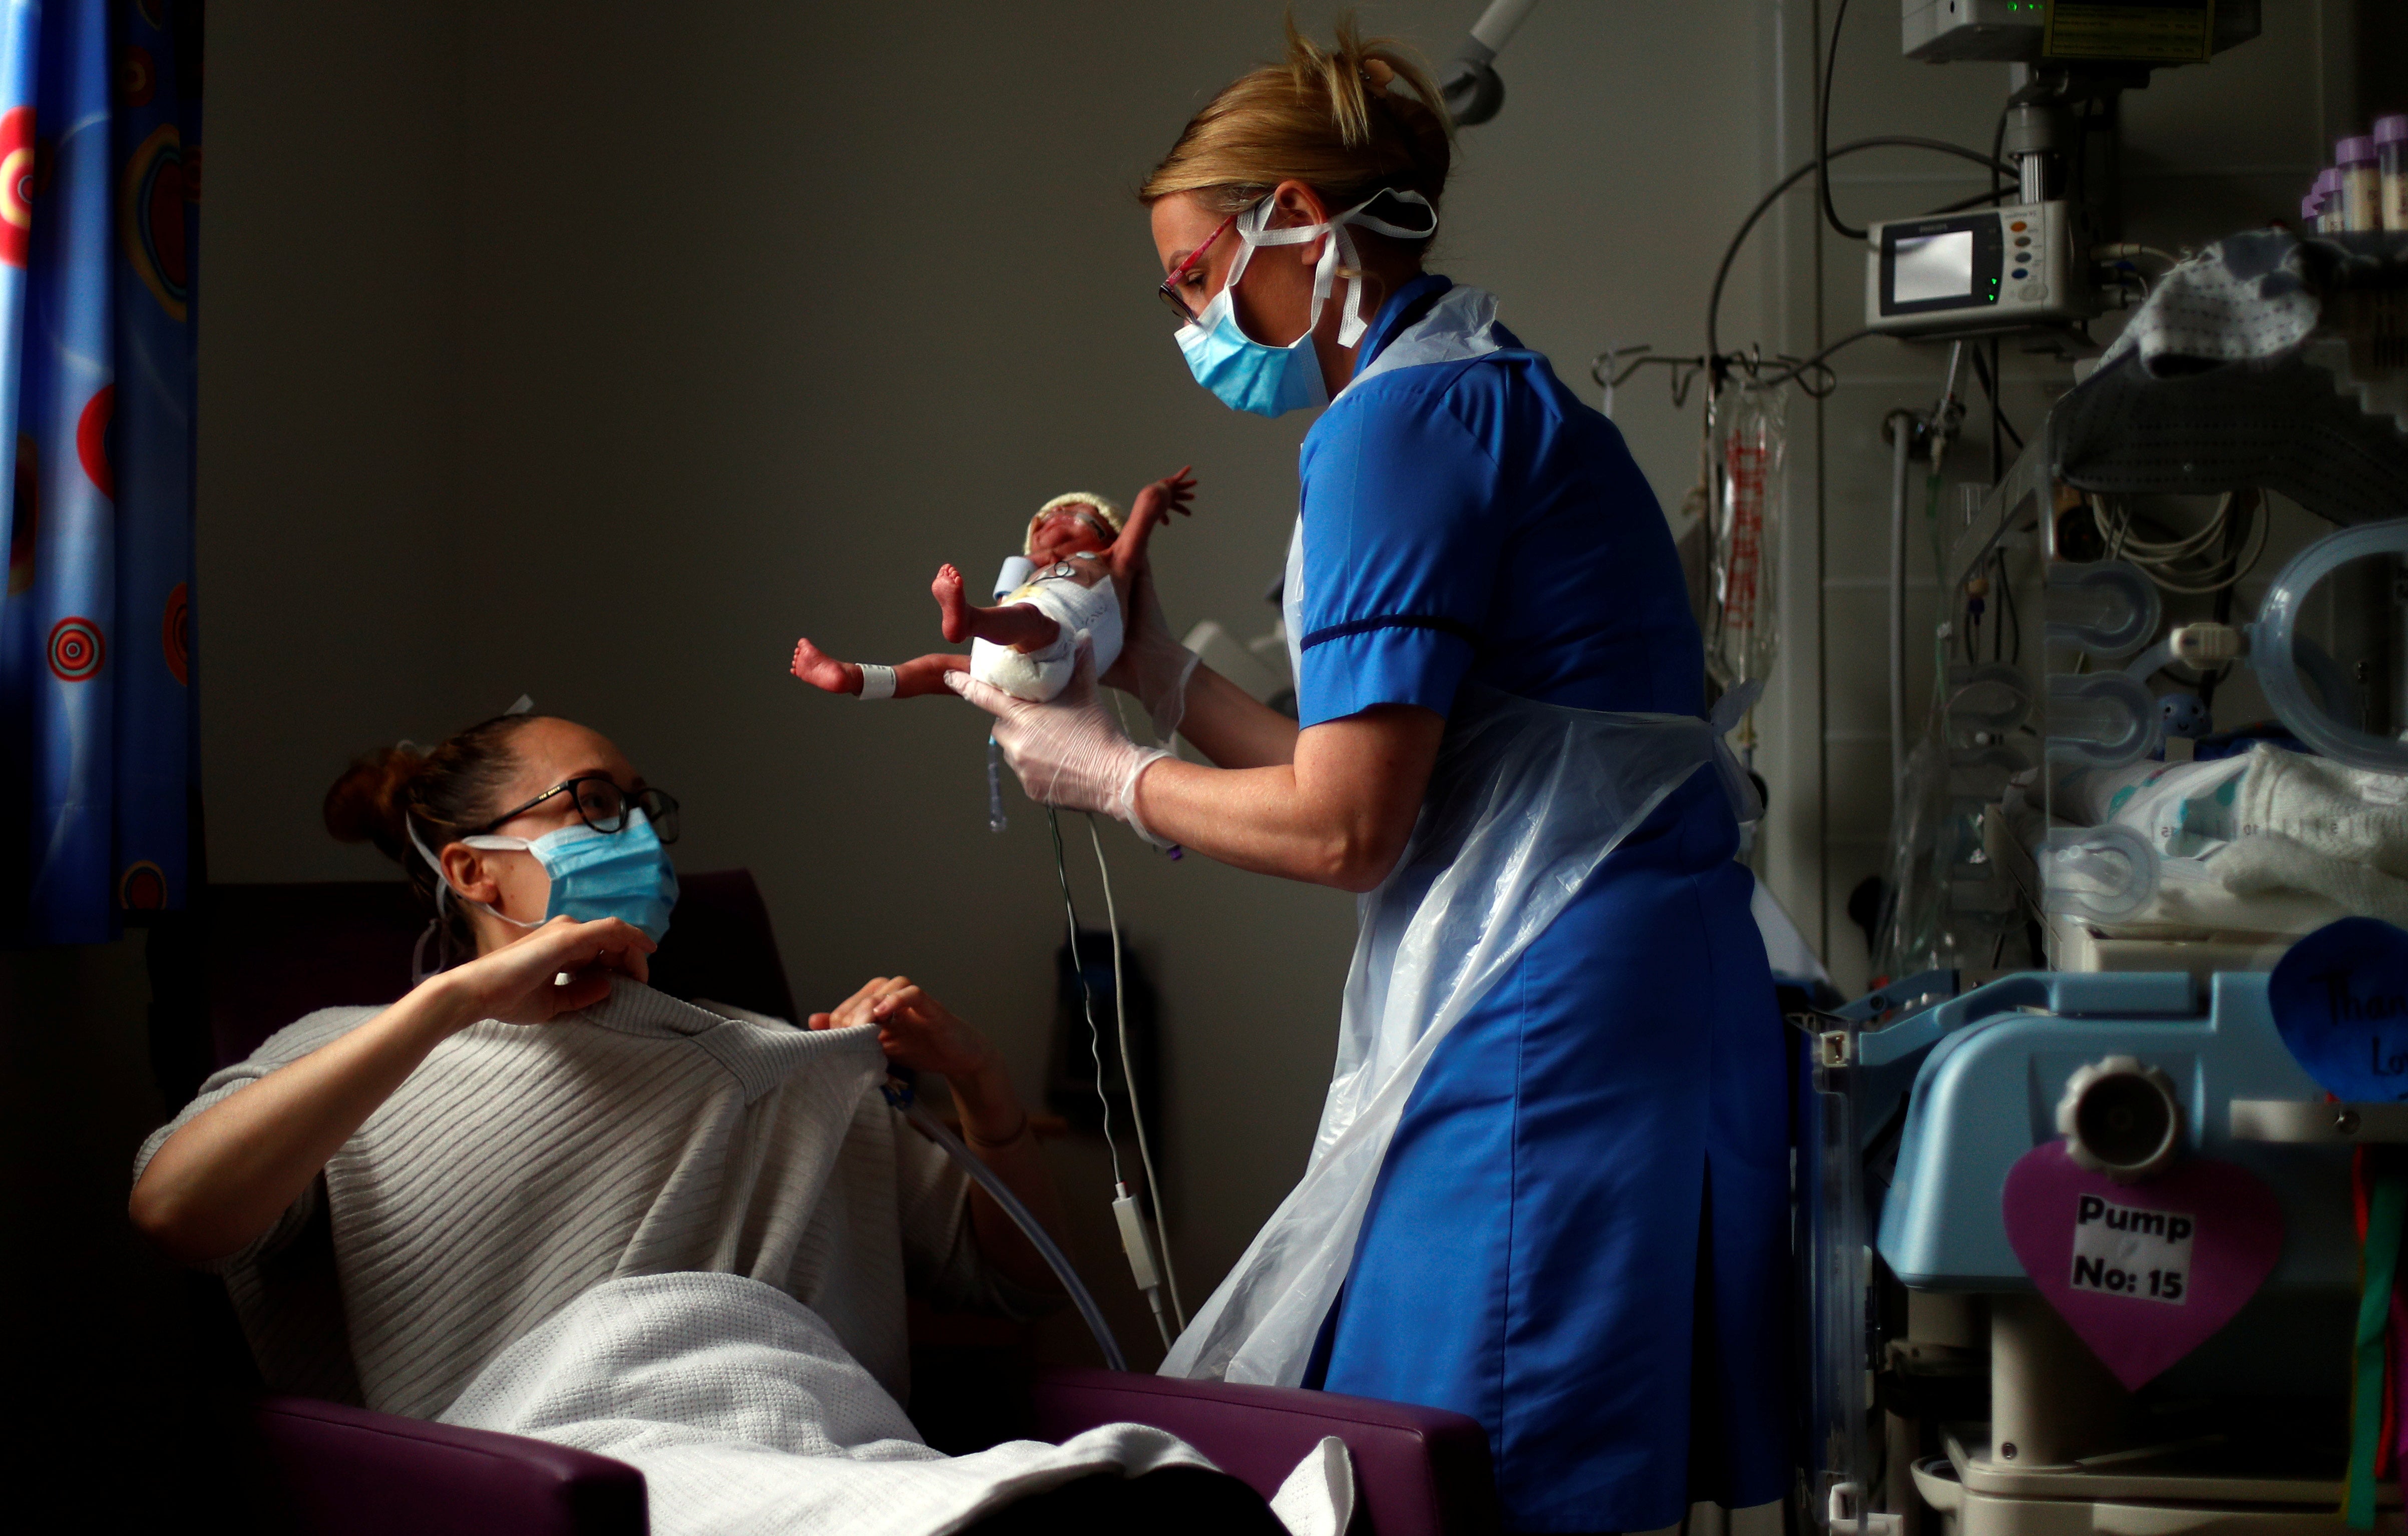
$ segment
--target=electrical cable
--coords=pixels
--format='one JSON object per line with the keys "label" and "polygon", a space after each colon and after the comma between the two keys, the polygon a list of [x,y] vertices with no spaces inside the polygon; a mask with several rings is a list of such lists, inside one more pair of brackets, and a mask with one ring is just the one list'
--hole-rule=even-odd
{"label": "electrical cable", "polygon": [[[1134,1079],[1129,1082],[1132,1118],[1159,1243],[1161,1265],[1169,1293],[1173,1316],[1181,1332],[1186,1328],[1186,1316],[1170,1254],[1171,1248],[1165,1206],[1150,1149],[1150,1141]],[[1111,883],[1093,812],[1087,814],[1087,823],[1106,904],[1113,953],[1116,1036],[1125,1074],[1132,1060],[1128,1035],[1121,940]]]}
{"label": "electrical cable", "polygon": [[1990,406],[1990,484],[1996,488],[2004,479],[2004,415],[2000,393],[2000,339],[1994,336],[1989,342],[1990,380],[1988,392]]}
{"label": "electrical cable", "polygon": [[[1994,431],[2002,431],[2019,452],[2025,447],[2025,439],[2005,414],[2000,397],[2000,387],[1985,359],[1985,350],[1978,345],[1971,350],[1974,372],[1993,408],[1992,417]],[[1992,353],[1996,352],[1996,339],[1993,337]]]}
{"label": "electrical cable", "polygon": [[[2231,548],[2230,531],[2237,497],[2227,492],[2207,524],[2190,535],[2164,540],[2141,539],[2132,536],[2132,515],[2094,492],[2088,498],[2089,510],[2112,558],[2127,558],[2161,590],[2182,596],[2206,596],[2227,592],[2256,568],[2266,549],[2271,520],[2261,515],[2248,517],[2249,528],[2241,550]],[[2226,545],[2206,567],[2184,567],[2218,542]]]}
{"label": "electrical cable", "polygon": [[2174,254],[2154,247],[2128,242],[2115,242],[2094,247],[2091,252],[2092,259],[2101,261],[2128,260],[2132,257],[2145,255],[2164,263],[2169,271],[2181,264],[2182,258]]}
{"label": "electrical cable", "polygon": [[1928,210],[1925,216],[1929,217],[1954,213],[1998,203],[2007,193],[1995,189],[1985,193],[1978,193]]}
{"label": "electrical cable", "polygon": [[[2211,608],[2211,617],[2215,624],[2224,624],[2230,623],[2236,586],[2228,586],[2214,594]],[[2203,707],[2213,711],[2216,692],[2224,676],[2231,669],[2228,667],[2205,673],[2198,691]],[[2251,510],[2254,521],[2263,522],[2271,527],[2273,509],[2263,492],[2254,493]],[[2231,527],[2228,523],[2224,552],[2225,558],[2229,559],[2237,553],[2233,543]]]}
{"label": "electrical cable", "polygon": [[1734,235],[1719,263],[1710,294],[1706,317],[1707,349],[1710,358],[1719,358],[1718,323],[1719,303],[1731,267],[1748,235],[1780,197],[1832,160],[1878,148],[1917,149],[1957,157],[1992,169],[1994,173],[2006,168],[1994,157],[1946,141],[1915,136],[1876,136],[1834,148],[1789,172],[1760,198]]}
{"label": "electrical cable", "polygon": [[[1993,139],[1989,157],[1992,163],[1991,193],[1994,199],[2003,194],[2004,189],[2000,178],[2006,167],[2002,159],[2004,132],[2014,107],[2013,97],[2002,107],[1995,122]],[[2020,182],[2020,168],[2014,172]]]}
{"label": "electrical cable", "polygon": [[1852,228],[1839,218],[1832,199],[1829,174],[1829,115],[1837,50],[1850,0],[1839,0],[1829,41],[1825,52],[1822,86],[1817,104],[1816,172],[1822,213],[1833,230],[1847,239],[1862,240],[1868,233],[1865,229]]}
{"label": "electrical cable", "polygon": [[[2005,659],[2011,664],[2020,663],[2021,635],[2019,615],[2014,603],[2004,553],[2000,551],[1997,554],[1998,573],[1997,585],[2003,615],[2013,632],[2011,651]],[[2002,637],[1994,627],[1994,659],[1998,659],[1995,648]]]}
{"label": "electrical cable", "polygon": [[1096,1069],[1096,1090],[1101,1107],[1103,1133],[1116,1185],[1124,1183],[1116,1141],[1112,1136],[1110,1098],[1105,1089],[1105,1072],[1100,1052],[1100,1033],[1094,1017],[1092,994],[1078,945],[1079,926],[1067,876],[1067,865],[1058,825],[1058,810],[1048,806],[1048,821],[1068,928],[1068,944],[1073,970],[1079,979],[1091,1047],[1091,1056]]}
{"label": "electrical cable", "polygon": [[2169,564],[2199,553],[2224,538],[2233,501],[2231,495],[2228,492],[2220,500],[2215,512],[2200,530],[2188,536],[2163,541],[2145,540],[2129,534],[2130,520],[2128,513],[2124,518],[2120,547],[2133,556]]}
{"label": "electrical cable", "polygon": [[[1067,863],[1059,829],[1058,810],[1048,806],[1048,822],[1068,926],[1070,957],[1074,972],[1078,975],[1096,1072],[1096,1090],[1102,1111],[1102,1130],[1112,1171],[1115,1195],[1112,1205],[1134,1284],[1149,1303],[1167,1354],[1174,1339],[1163,1304],[1162,1285],[1154,1268],[1154,1256],[1134,1198],[1128,1192],[1111,1123],[1111,1107],[1101,1053],[1100,1032],[1094,1014],[1092,990],[1078,945],[1079,926],[1067,876]],[[1137,1113],[1134,1083],[1128,1079],[1125,1029],[1121,1035],[1124,1081],[1129,1090],[1133,1115]],[[1116,989],[1118,984],[1118,933],[1115,920],[1113,930]]]}

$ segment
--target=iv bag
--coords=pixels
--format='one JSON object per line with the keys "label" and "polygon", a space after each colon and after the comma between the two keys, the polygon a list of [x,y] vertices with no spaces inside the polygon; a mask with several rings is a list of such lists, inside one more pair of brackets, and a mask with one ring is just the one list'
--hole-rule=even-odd
{"label": "iv bag", "polygon": [[1785,443],[1785,392],[1735,382],[1714,400],[1710,429],[1718,452],[1717,493],[1712,512],[1705,656],[1710,676],[1725,690],[1769,676],[1776,656],[1779,634],[1777,587]]}

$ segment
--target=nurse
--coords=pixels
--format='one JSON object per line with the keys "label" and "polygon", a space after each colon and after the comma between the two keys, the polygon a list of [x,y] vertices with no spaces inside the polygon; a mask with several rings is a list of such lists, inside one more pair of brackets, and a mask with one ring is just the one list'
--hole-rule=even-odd
{"label": "nurse", "polygon": [[1197,113],[1142,188],[1182,351],[1199,382],[1231,407],[1268,416],[1327,405],[1302,444],[1300,510],[1283,595],[1300,718],[1263,708],[1172,641],[1141,553],[1123,557],[1128,638],[1111,675],[1211,761],[1196,765],[1130,742],[1084,675],[1051,705],[1023,705],[956,674],[955,688],[998,716],[996,736],[1033,797],[1122,817],[1142,834],[1259,873],[1366,893],[1334,1081],[1306,1176],[1173,1350],[1165,1371],[1305,1385],[1463,1411],[1488,1429],[1509,1530],[1641,1532],[1676,1524],[1694,1500],[1758,1507],[1785,1491],[1787,1117],[1783,1028],[1737,850],[1737,818],[1756,809],[1720,739],[1732,711],[1702,719],[1702,651],[1666,520],[1618,433],[1497,320],[1494,297],[1422,269],[1453,154],[1431,80],[1405,53],[1340,30],[1333,49],[1290,35],[1286,62],[1240,78]]}

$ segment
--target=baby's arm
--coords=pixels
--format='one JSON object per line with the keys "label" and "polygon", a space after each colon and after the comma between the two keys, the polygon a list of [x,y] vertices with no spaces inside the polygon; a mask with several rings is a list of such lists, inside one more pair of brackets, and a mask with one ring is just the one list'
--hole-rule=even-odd
{"label": "baby's arm", "polygon": [[1156,527],[1168,521],[1169,514],[1193,515],[1188,503],[1194,499],[1196,481],[1189,467],[1141,488],[1133,500],[1130,515],[1120,538],[1135,545],[1135,553],[1141,557],[1144,546]]}
{"label": "baby's arm", "polygon": [[[798,640],[791,669],[795,677],[830,693],[858,696],[863,692],[864,670],[860,665],[833,659],[806,639]],[[894,667],[894,697],[910,697],[949,692],[941,680],[947,671],[968,671],[968,657],[945,654],[927,654]]]}

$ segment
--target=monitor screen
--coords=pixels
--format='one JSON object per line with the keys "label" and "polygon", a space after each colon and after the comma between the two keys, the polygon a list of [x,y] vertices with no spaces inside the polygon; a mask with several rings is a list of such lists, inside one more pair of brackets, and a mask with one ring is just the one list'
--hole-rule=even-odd
{"label": "monitor screen", "polygon": [[1892,302],[1899,305],[1973,295],[1974,235],[1969,229],[1919,237],[1901,237],[1895,241]]}

